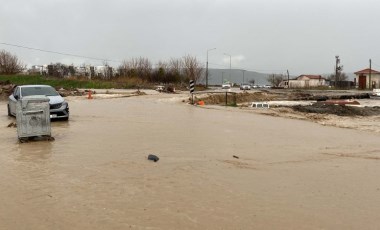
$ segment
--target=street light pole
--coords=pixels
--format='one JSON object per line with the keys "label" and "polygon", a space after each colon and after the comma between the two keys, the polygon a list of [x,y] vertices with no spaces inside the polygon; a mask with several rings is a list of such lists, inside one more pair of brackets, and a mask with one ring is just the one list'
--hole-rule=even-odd
{"label": "street light pole", "polygon": [[245,82],[244,74],[246,70],[242,70],[243,74],[243,85]]}
{"label": "street light pole", "polygon": [[230,68],[229,77],[229,81],[231,81],[231,55],[226,53],[223,54],[230,57]]}
{"label": "street light pole", "polygon": [[217,48],[211,48],[213,49],[209,49],[207,50],[207,54],[206,69],[206,88],[208,88],[208,52],[212,50],[215,50]]}

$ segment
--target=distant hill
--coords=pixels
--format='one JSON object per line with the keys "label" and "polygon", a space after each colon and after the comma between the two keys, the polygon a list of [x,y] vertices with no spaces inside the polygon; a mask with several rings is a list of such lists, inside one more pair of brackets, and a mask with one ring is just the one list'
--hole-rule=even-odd
{"label": "distant hill", "polygon": [[[223,81],[229,81],[232,83],[240,84],[243,83],[243,71],[238,69],[231,69],[231,78],[230,75],[230,69],[210,69],[209,67],[209,75],[208,84],[211,85],[221,85]],[[267,78],[269,74],[260,73],[252,71],[245,71],[244,74],[244,81],[245,83],[249,83],[249,81],[253,79],[255,80],[255,84],[264,85],[268,84],[267,79]],[[204,79],[201,83],[205,84],[206,80]]]}

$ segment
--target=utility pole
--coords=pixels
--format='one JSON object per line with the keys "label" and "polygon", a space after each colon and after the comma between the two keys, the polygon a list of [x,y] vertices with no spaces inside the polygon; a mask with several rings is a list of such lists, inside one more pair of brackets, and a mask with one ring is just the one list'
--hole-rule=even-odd
{"label": "utility pole", "polygon": [[338,73],[338,68],[339,60],[339,56],[337,56],[339,55],[335,56],[336,60],[335,73],[335,80],[334,84],[335,88],[337,87],[337,83]]}
{"label": "utility pole", "polygon": [[340,64],[340,60],[338,55],[334,57],[336,58],[335,74],[335,88],[337,88],[338,79],[340,78],[340,74],[343,67],[344,66],[338,65]]}
{"label": "utility pole", "polygon": [[243,85],[245,82],[244,74],[246,70],[242,70],[243,74]]}
{"label": "utility pole", "polygon": [[222,86],[224,82],[224,72],[222,72]]}
{"label": "utility pole", "polygon": [[369,59],[369,88],[372,89],[371,74],[371,59]]}
{"label": "utility pole", "polygon": [[287,69],[287,73],[288,85],[288,89],[290,89],[290,85],[289,76],[289,71]]}
{"label": "utility pole", "polygon": [[206,88],[208,88],[208,52],[212,50],[215,50],[217,48],[211,48],[213,49],[209,49],[207,50],[207,54],[206,69]]}
{"label": "utility pole", "polygon": [[229,78],[230,83],[231,81],[231,55],[226,53],[223,54],[226,55],[230,57],[230,67]]}

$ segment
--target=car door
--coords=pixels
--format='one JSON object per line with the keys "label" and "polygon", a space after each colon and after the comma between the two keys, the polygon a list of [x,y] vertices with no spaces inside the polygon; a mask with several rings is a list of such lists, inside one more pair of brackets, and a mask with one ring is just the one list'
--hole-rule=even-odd
{"label": "car door", "polygon": [[16,104],[18,100],[19,98],[20,100],[20,87],[16,87],[13,93],[9,98],[9,102],[10,110],[11,114],[16,115]]}

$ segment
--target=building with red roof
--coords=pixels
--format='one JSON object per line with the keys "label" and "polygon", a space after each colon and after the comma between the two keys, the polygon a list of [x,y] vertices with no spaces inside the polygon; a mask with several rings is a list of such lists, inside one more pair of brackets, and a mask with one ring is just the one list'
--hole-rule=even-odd
{"label": "building with red roof", "polygon": [[365,89],[380,88],[380,72],[373,69],[367,68],[362,70],[361,70],[354,73],[357,77],[359,86],[359,89]]}

